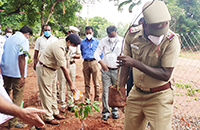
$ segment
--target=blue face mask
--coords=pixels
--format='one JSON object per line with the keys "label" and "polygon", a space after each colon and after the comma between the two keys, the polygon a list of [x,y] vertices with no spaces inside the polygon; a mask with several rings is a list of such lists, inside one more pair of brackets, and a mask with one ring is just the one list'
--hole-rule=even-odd
{"label": "blue face mask", "polygon": [[44,36],[49,37],[51,36],[51,31],[44,31]]}
{"label": "blue face mask", "polygon": [[1,30],[0,28],[0,32],[1,34]]}

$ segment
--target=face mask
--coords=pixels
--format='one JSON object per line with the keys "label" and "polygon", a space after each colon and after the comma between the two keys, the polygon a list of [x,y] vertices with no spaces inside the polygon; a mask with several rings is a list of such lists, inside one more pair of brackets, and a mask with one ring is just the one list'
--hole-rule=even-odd
{"label": "face mask", "polygon": [[51,31],[44,31],[44,36],[49,37],[51,36]]}
{"label": "face mask", "polygon": [[155,45],[159,45],[163,39],[164,37],[164,35],[162,35],[159,37],[151,35],[148,36],[148,37],[150,41],[154,43]]}
{"label": "face mask", "polygon": [[116,38],[114,36],[113,38],[109,38],[109,41],[112,43],[116,41]]}
{"label": "face mask", "polygon": [[13,33],[6,33],[6,36],[9,38],[12,34]]}
{"label": "face mask", "polygon": [[85,36],[87,37],[86,38],[89,40],[91,40],[93,36],[94,35],[89,34]]}
{"label": "face mask", "polygon": [[0,28],[0,32],[1,34],[1,30]]}

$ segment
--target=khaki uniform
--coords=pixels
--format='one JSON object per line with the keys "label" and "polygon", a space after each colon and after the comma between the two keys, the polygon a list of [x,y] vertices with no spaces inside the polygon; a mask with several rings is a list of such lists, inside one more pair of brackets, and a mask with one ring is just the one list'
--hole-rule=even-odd
{"label": "khaki uniform", "polygon": [[[67,101],[68,107],[72,107],[75,105],[73,104],[68,103],[70,102],[74,103],[73,94],[69,85],[61,69],[58,70],[59,87],[59,92],[61,107],[66,107],[65,96],[65,87],[67,82]],[[76,67],[75,60],[76,59],[72,58],[74,50],[70,50],[67,55],[66,60],[69,61],[69,71],[70,77],[74,85],[75,81],[76,73]],[[80,50],[80,46],[75,47],[76,49],[75,53],[77,53],[75,54],[81,53]]]}
{"label": "khaki uniform", "polygon": [[[76,68],[75,59],[71,57],[70,60],[70,67],[69,65],[70,73],[70,78],[71,78],[73,83],[75,83],[76,73]],[[69,107],[73,107],[73,104],[69,104],[69,102],[74,102],[73,95],[73,94],[68,83],[67,84],[67,102]],[[74,54],[80,54],[81,53],[80,49],[80,45],[79,44],[76,48],[76,49],[75,53],[72,49],[72,57],[73,55]]]}
{"label": "khaki uniform", "polygon": [[49,121],[55,118],[52,116],[55,115],[59,114],[59,111],[57,105],[57,99],[56,95],[57,91],[56,90],[56,86],[52,86],[52,84],[53,80],[56,75],[56,70],[60,68],[62,66],[66,66],[65,54],[66,54],[65,48],[67,47],[65,39],[61,39],[63,40],[59,40],[47,46],[43,53],[39,59],[39,61],[36,67],[36,69],[38,80],[40,94],[42,106],[45,111],[46,109],[45,120],[48,121]]}
{"label": "khaki uniform", "polygon": [[[145,130],[146,126],[147,126],[147,122],[150,122],[150,126],[152,130],[171,130],[171,120],[173,112],[174,92],[173,88],[153,93],[147,94],[137,91],[135,86],[145,89],[153,88],[161,86],[167,83],[172,80],[172,75],[169,81],[162,81],[149,76],[148,75],[133,67],[133,72],[134,84],[135,84],[131,91],[127,100],[127,104],[125,114],[125,119],[124,130]],[[149,66],[154,67],[175,67],[179,54],[180,50],[180,46],[178,38],[172,31],[168,30],[168,31],[163,40],[158,46],[152,43],[144,37],[144,32],[141,26],[131,27],[129,33],[125,40],[125,45],[123,54],[131,57]]]}

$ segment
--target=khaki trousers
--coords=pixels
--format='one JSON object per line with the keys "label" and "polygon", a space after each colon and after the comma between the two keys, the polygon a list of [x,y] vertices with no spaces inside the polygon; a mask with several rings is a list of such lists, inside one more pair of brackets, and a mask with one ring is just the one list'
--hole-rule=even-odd
{"label": "khaki trousers", "polygon": [[[74,102],[73,94],[69,85],[67,81],[67,99],[68,107],[72,107],[75,105],[73,104]],[[73,83],[74,84],[75,83],[76,73],[76,64],[74,63],[72,64],[70,64],[70,76]]]}
{"label": "khaki trousers", "polygon": [[[12,100],[14,104],[17,104],[15,105],[20,106],[22,101],[24,90],[25,85],[21,88],[17,87],[20,85],[20,78],[14,78],[6,76],[3,76],[5,90],[6,90],[9,96],[11,91],[13,88],[13,100]],[[18,121],[18,119],[19,118],[15,117],[10,120],[9,121],[9,127],[15,127],[13,126],[17,125]]]}
{"label": "khaki trousers", "polygon": [[[60,102],[61,107],[66,107],[65,94],[65,89],[66,87],[65,87],[67,83],[67,100],[68,107],[72,107],[74,106],[73,102],[74,104],[73,94],[69,85],[68,86],[68,82],[67,82],[63,72],[62,69],[59,69],[58,71],[59,87],[59,92]],[[70,76],[70,77],[73,83],[75,83],[76,71],[76,64],[74,63],[70,65],[69,68],[70,74],[69,72]]]}
{"label": "khaki trousers", "polygon": [[99,85],[99,66],[96,60],[92,61],[84,61],[83,64],[83,73],[84,77],[85,89],[85,96],[86,100],[87,98],[91,100],[90,97],[90,87],[91,73],[92,75],[92,80],[93,80],[95,95],[94,93],[95,97],[94,95],[94,101],[99,101],[100,90]]}
{"label": "khaki trousers", "polygon": [[128,97],[127,100],[127,104],[125,112],[125,117],[124,126],[123,130],[145,130],[147,126],[148,121],[151,129],[152,130],[170,130],[172,129],[171,125],[172,121],[173,109],[174,96],[174,92],[175,91],[170,88],[169,89],[154,93],[149,94],[145,94],[137,91],[134,86],[130,92]]}
{"label": "khaki trousers", "polygon": [[57,98],[56,96],[57,92],[55,83],[56,77],[56,75],[57,71],[54,71],[43,66],[38,63],[36,67],[36,69],[38,81],[39,88],[41,101],[43,109],[46,110],[45,119],[47,121],[49,121],[55,118],[52,116],[55,115],[59,114],[59,111],[57,105]]}

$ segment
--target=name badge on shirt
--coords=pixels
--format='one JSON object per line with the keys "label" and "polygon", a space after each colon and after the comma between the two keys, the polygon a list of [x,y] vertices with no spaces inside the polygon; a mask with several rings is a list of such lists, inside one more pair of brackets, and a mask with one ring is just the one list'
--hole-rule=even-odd
{"label": "name badge on shirt", "polygon": [[133,44],[131,44],[131,47],[137,50],[139,50],[139,47]]}

